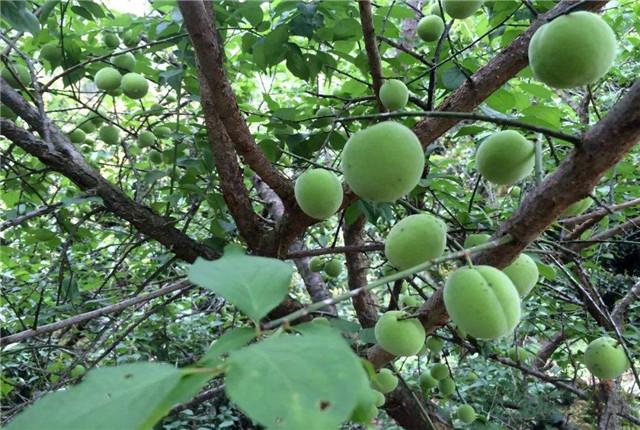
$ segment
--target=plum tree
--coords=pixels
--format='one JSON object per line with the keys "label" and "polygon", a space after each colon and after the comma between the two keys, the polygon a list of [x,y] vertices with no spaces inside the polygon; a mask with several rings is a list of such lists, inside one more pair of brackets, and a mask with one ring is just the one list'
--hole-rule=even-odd
{"label": "plum tree", "polygon": [[120,130],[116,126],[110,125],[105,125],[100,128],[99,135],[100,139],[106,143],[110,145],[114,145],[119,142],[119,138]]}
{"label": "plum tree", "polygon": [[581,214],[589,208],[593,204],[593,200],[590,196],[580,200],[568,206],[565,210],[560,216],[564,218],[577,216]]}
{"label": "plum tree", "polygon": [[467,404],[465,404],[458,407],[456,411],[456,417],[461,421],[466,424],[470,424],[476,420],[476,413],[473,407]]}
{"label": "plum tree", "polygon": [[363,391],[359,398],[355,408],[352,412],[350,419],[352,421],[358,423],[366,424],[370,422],[377,416],[378,412],[376,405],[378,400],[377,396],[374,392],[374,390],[368,389]]}
{"label": "plum tree", "polygon": [[447,14],[453,18],[460,19],[464,19],[474,14],[483,4],[483,0],[442,0],[442,6],[444,10]]}
{"label": "plum tree", "polygon": [[88,118],[84,118],[78,125],[78,128],[88,134],[92,133],[96,130],[96,126],[92,120]]}
{"label": "plum tree", "polygon": [[437,380],[439,381],[448,377],[449,377],[449,370],[447,366],[443,363],[435,363],[431,368],[430,372],[432,377]]}
{"label": "plum tree", "polygon": [[434,336],[431,336],[427,339],[426,344],[430,351],[431,351],[435,354],[439,354],[442,350],[444,346],[444,340]]}
{"label": "plum tree", "polygon": [[116,56],[112,58],[111,62],[117,67],[125,70],[130,72],[133,71],[136,65],[136,58],[131,52],[127,52]]}
{"label": "plum tree", "polygon": [[328,261],[325,264],[323,269],[326,275],[332,278],[334,278],[338,276],[342,273],[343,267],[342,263],[337,259],[332,259]]}
{"label": "plum tree", "polygon": [[426,392],[434,388],[438,385],[438,380],[437,380],[433,377],[429,371],[424,371],[419,377],[419,383],[422,390]]}
{"label": "plum tree", "polygon": [[480,245],[486,243],[490,240],[491,236],[490,234],[482,233],[476,234],[470,234],[466,236],[463,246],[465,249]]}
{"label": "plum tree", "polygon": [[437,41],[441,36],[444,31],[445,25],[443,19],[439,15],[439,11],[438,14],[434,14],[428,15],[422,18],[419,22],[417,28],[417,33],[420,38],[424,41],[429,42]]}
{"label": "plum tree", "polygon": [[514,361],[519,362],[524,362],[528,361],[531,357],[531,353],[522,347],[518,347],[514,346],[509,349],[508,354],[509,358]]}
{"label": "plum tree", "polygon": [[383,368],[376,374],[372,381],[373,387],[380,392],[385,394],[393,391],[397,386],[399,381],[396,375],[389,369]]}
{"label": "plum tree", "polygon": [[517,259],[502,271],[511,279],[521,298],[525,298],[537,283],[539,278],[539,271],[536,264],[532,258],[525,254],[520,254]]}
{"label": "plum tree", "polygon": [[112,49],[116,49],[120,44],[120,40],[117,35],[111,32],[108,32],[103,35],[103,42],[106,47]]}
{"label": "plum tree", "polygon": [[621,346],[617,345],[617,341],[609,337],[600,337],[589,344],[584,354],[583,361],[590,372],[595,376],[601,379],[615,379],[627,370],[630,365],[624,350]]}
{"label": "plum tree", "polygon": [[453,379],[448,377],[438,381],[438,388],[440,392],[443,396],[447,397],[451,395],[455,392],[455,383]]}
{"label": "plum tree", "polygon": [[481,174],[490,182],[500,185],[508,185],[520,181],[532,172],[534,165],[534,145],[520,134],[512,129],[495,133],[485,140],[478,149],[476,155],[476,165]]}
{"label": "plum tree", "polygon": [[156,142],[156,137],[152,132],[148,131],[141,131],[138,136],[137,141],[140,147],[148,147],[154,145]]}
{"label": "plum tree", "polygon": [[68,135],[69,139],[72,143],[83,143],[86,137],[86,135],[84,131],[78,128],[74,130]]}
{"label": "plum tree", "polygon": [[446,245],[446,224],[431,214],[415,214],[401,220],[390,230],[385,240],[385,247],[384,252],[390,263],[399,270],[403,270],[442,255]]}
{"label": "plum tree", "polygon": [[312,272],[319,272],[323,270],[325,265],[324,259],[320,256],[316,256],[312,258],[311,258],[309,262],[309,267]]}
{"label": "plum tree", "polygon": [[151,163],[158,164],[162,163],[163,159],[162,153],[156,150],[152,150],[149,155]]}
{"label": "plum tree", "polygon": [[160,127],[155,127],[153,131],[154,135],[159,139],[161,139],[168,138],[171,134],[172,132],[170,128],[163,126],[158,126]]}
{"label": "plum tree", "polygon": [[316,168],[318,169],[309,169],[298,177],[295,183],[294,191],[296,200],[303,212],[313,218],[323,220],[328,218],[335,214],[342,204],[343,198],[343,192],[341,183],[337,176],[332,172],[324,169]]}
{"label": "plum tree", "polygon": [[383,406],[386,400],[384,394],[379,391],[375,390],[374,389],[375,397],[375,405],[376,407],[380,407]]}
{"label": "plum tree", "polygon": [[528,49],[529,63],[533,73],[537,79],[554,88],[570,88],[594,83],[608,72],[616,56],[617,42],[615,34],[609,26],[599,15],[590,12],[580,11],[560,16],[552,21],[541,26],[532,37]]}
{"label": "plum tree", "polygon": [[470,335],[480,339],[492,339],[504,336],[512,331],[520,320],[520,308],[521,300],[517,289],[507,275],[493,266],[479,266],[459,268],[448,276],[444,287],[443,296],[446,310],[452,321]]}
{"label": "plum tree", "polygon": [[40,51],[40,57],[46,60],[51,63],[56,63],[62,60],[62,50],[58,43],[59,42],[50,42],[44,45],[43,45]]}
{"label": "plum tree", "polygon": [[130,98],[135,99],[139,99],[143,97],[147,94],[149,87],[147,80],[142,76],[136,73],[126,73],[122,78],[122,83],[121,87],[124,94]]}
{"label": "plum tree", "polygon": [[406,313],[399,311],[387,311],[377,322],[374,329],[376,341],[383,349],[392,354],[399,356],[408,356],[415,355],[423,346],[425,339],[425,332],[421,323],[415,318],[406,318]]}
{"label": "plum tree", "polygon": [[141,34],[133,30],[126,30],[122,35],[122,40],[125,45],[126,46],[130,48],[137,46],[141,39]]}
{"label": "plum tree", "polygon": [[402,197],[411,191],[419,182],[424,166],[424,152],[416,135],[407,127],[399,123],[391,121],[387,121],[372,126],[353,134],[344,147],[342,158],[342,167],[346,182],[359,197],[378,202],[392,202]]}
{"label": "plum tree", "polygon": [[408,102],[409,94],[407,87],[402,81],[395,79],[389,79],[380,87],[379,96],[381,102],[388,110],[393,111],[404,108]]}
{"label": "plum tree", "polygon": [[10,86],[14,88],[20,88],[23,86],[27,86],[31,83],[31,78],[30,73],[27,67],[21,64],[13,63],[9,66],[13,69],[12,71],[7,67],[2,67],[0,72],[0,76],[5,79]]}
{"label": "plum tree", "polygon": [[118,89],[121,86],[122,76],[119,71],[114,68],[110,67],[106,67],[99,70],[94,77],[94,82],[97,88],[104,91],[110,91]]}
{"label": "plum tree", "polygon": [[314,122],[314,126],[319,128],[329,126],[332,122],[332,116],[334,116],[333,110],[329,107],[321,107],[316,111],[315,116],[318,117]]}

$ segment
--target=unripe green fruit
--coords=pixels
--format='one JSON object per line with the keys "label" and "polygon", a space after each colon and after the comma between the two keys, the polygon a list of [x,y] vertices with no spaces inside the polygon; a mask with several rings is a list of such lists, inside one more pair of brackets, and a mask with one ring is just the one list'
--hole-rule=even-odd
{"label": "unripe green fruit", "polygon": [[438,354],[442,351],[444,344],[444,340],[441,339],[437,337],[431,336],[427,339],[426,345],[433,353]]}
{"label": "unripe green fruit", "polygon": [[94,82],[97,88],[106,91],[110,91],[118,89],[120,87],[122,79],[122,75],[115,69],[111,67],[105,67],[97,72],[94,78]]}
{"label": "unripe green fruit", "polygon": [[172,130],[167,127],[161,126],[154,128],[153,132],[156,137],[160,139],[167,138],[171,135],[171,131]]}
{"label": "unripe green fruit", "polygon": [[453,18],[460,19],[464,19],[474,14],[483,4],[483,0],[442,0],[442,6],[444,10],[447,14]]}
{"label": "unripe green fruit", "polygon": [[68,135],[69,140],[73,143],[83,143],[86,137],[86,135],[84,131],[78,128],[74,130]]}
{"label": "unripe green fruit", "polygon": [[440,16],[438,11],[438,14],[434,14],[428,15],[421,19],[418,24],[417,29],[417,33],[420,38],[426,42],[430,42],[437,41],[441,36],[444,31],[445,26],[444,22]]}
{"label": "unripe green fruit", "polygon": [[521,298],[525,298],[537,283],[539,278],[539,271],[536,264],[532,258],[525,254],[522,254],[511,264],[502,270],[511,280],[518,291]]}
{"label": "unripe green fruit", "polygon": [[331,125],[333,118],[334,114],[332,109],[328,107],[320,107],[316,112],[315,117],[319,118],[314,121],[314,126],[320,128]]}
{"label": "unripe green fruit", "polygon": [[120,131],[116,126],[110,125],[106,125],[100,128],[99,135],[100,139],[106,143],[110,145],[116,145],[119,141],[119,135]]}
{"label": "unripe green fruit", "polygon": [[411,191],[419,182],[424,166],[424,152],[416,135],[408,128],[401,124],[389,120],[372,126],[358,132],[351,136],[344,148],[342,158],[342,167],[346,181],[351,188],[359,197],[378,202],[392,202],[402,197]]}
{"label": "unripe green fruit", "polygon": [[120,44],[120,40],[117,35],[109,32],[103,36],[103,42],[105,46],[111,49],[113,49],[117,48]]}
{"label": "unripe green fruit", "polygon": [[156,137],[152,132],[148,131],[144,131],[140,133],[139,134],[137,140],[138,143],[140,147],[148,147],[154,145],[156,142]]}
{"label": "unripe green fruit", "polygon": [[402,295],[399,300],[402,308],[409,307],[416,307],[420,305],[421,301],[419,297],[408,295]]}
{"label": "unripe green fruit", "polygon": [[616,56],[617,44],[616,37],[610,26],[598,15],[590,12],[580,11],[561,16],[548,23],[543,25],[536,31],[531,40],[528,49],[529,63],[534,75],[537,79],[554,88],[570,88],[594,83],[608,72]]}
{"label": "unripe green fruit", "polygon": [[0,117],[5,118],[10,120],[14,120],[17,118],[17,114],[16,114],[7,106],[1,103],[0,104]]}
{"label": "unripe green fruit", "polygon": [[111,90],[106,91],[107,94],[114,97],[118,97],[118,96],[122,95],[122,89],[123,88],[119,87],[118,88]]}
{"label": "unripe green fruit", "polygon": [[135,57],[131,52],[127,52],[116,56],[112,58],[111,62],[117,67],[129,71],[133,71],[134,67],[135,69],[136,61]]}
{"label": "unripe green fruit", "polygon": [[401,80],[391,79],[386,81],[381,87],[379,93],[379,97],[381,102],[388,110],[393,111],[401,109],[406,106],[409,96],[408,90],[406,86]]}
{"label": "unripe green fruit", "polygon": [[452,395],[455,391],[455,383],[453,379],[446,377],[448,378],[442,379],[438,382],[438,386],[440,393],[444,396],[448,396]]}
{"label": "unripe green fruit", "polygon": [[169,103],[177,102],[175,101],[177,100],[176,98],[173,94],[170,94],[166,96],[165,100]]}
{"label": "unripe green fruit", "polygon": [[484,141],[480,146],[476,154],[476,165],[482,176],[491,182],[500,185],[509,185],[519,181],[531,173],[534,166],[534,145],[517,132],[512,130],[507,130],[495,133]]}
{"label": "unripe green fruit", "polygon": [[338,276],[342,273],[343,267],[340,261],[336,259],[332,259],[325,263],[324,270],[325,274],[330,277],[334,278]]}
{"label": "unripe green fruit", "polygon": [[88,115],[88,119],[90,119],[93,124],[97,127],[101,126],[104,122],[105,121],[104,117],[106,117],[106,113],[104,111],[100,110],[99,109],[99,114],[95,112],[93,112]]}
{"label": "unripe green fruit", "polygon": [[71,377],[75,378],[80,376],[84,374],[86,371],[85,367],[82,365],[76,365],[72,370],[70,374]]}
{"label": "unripe green fruit", "polygon": [[59,62],[62,58],[62,50],[60,46],[59,46],[57,42],[51,42],[42,46],[40,53],[40,58],[44,59],[51,63],[55,63]]}
{"label": "unripe green fruit", "polygon": [[351,421],[364,424],[371,422],[377,415],[378,411],[377,407],[375,406],[378,399],[375,390],[365,389],[360,395],[356,406],[352,412],[350,419]]}
{"label": "unripe green fruit", "polygon": [[[10,86],[14,88],[20,88],[23,86],[27,87],[31,83],[31,78],[30,73],[28,68],[21,64],[17,64],[13,63],[15,64],[11,64],[13,70],[13,74],[8,68],[4,67],[1,69],[0,76],[5,79]],[[13,76],[14,73],[17,77],[17,79]],[[22,86],[19,84],[22,83]]]}
{"label": "unripe green fruit", "polygon": [[466,249],[486,243],[491,239],[491,235],[483,233],[478,234],[471,234],[466,236],[463,246]]}
{"label": "unripe green fruit", "polygon": [[476,413],[473,407],[467,404],[465,404],[457,408],[456,413],[457,418],[466,424],[470,424],[476,420]]}
{"label": "unripe green fruit", "polygon": [[136,73],[126,73],[122,78],[122,83],[121,87],[124,94],[130,98],[135,99],[139,99],[143,97],[147,94],[149,87],[147,80],[142,76]]}
{"label": "unripe green fruit", "polygon": [[431,368],[430,372],[432,377],[438,381],[449,377],[449,370],[448,368],[445,364],[441,363],[435,363]]}
{"label": "unripe green fruit", "polygon": [[473,268],[465,267],[460,268],[449,275],[445,284],[443,295],[445,306],[451,320],[470,335],[480,339],[491,339],[498,338],[512,332],[519,321],[521,312],[520,306],[521,302],[518,292],[509,277],[499,270],[490,266],[474,266]]}
{"label": "unripe green fruit", "polygon": [[591,342],[585,351],[583,359],[586,366],[593,375],[601,379],[615,379],[623,373],[629,368],[630,364],[622,347],[617,345],[617,343],[614,339],[607,337],[601,337]]}
{"label": "unripe green fruit", "polygon": [[386,400],[384,394],[376,390],[374,390],[375,396],[375,405],[376,407],[380,407],[383,406]]}
{"label": "unripe green fruit", "polygon": [[478,379],[478,375],[474,372],[470,372],[467,376],[467,378],[470,382],[474,382],[475,381]]}
{"label": "unripe green fruit", "polygon": [[393,391],[397,386],[399,381],[397,377],[393,373],[390,369],[383,368],[374,378],[372,382],[373,387],[380,392],[385,394]]}
{"label": "unripe green fruit", "polygon": [[522,347],[517,347],[517,348],[514,346],[509,349],[508,354],[509,358],[514,361],[519,362],[524,362],[528,361],[531,356],[531,354],[526,350]]}
{"label": "unripe green fruit", "polygon": [[405,319],[399,320],[399,318],[405,318],[406,314],[401,311],[388,311],[377,322],[374,329],[374,332],[377,343],[385,350],[390,353],[399,356],[408,356],[415,355],[422,347],[425,341],[425,332],[421,323],[416,318]]}
{"label": "unripe green fruit", "polygon": [[162,153],[161,153],[158,151],[155,150],[150,153],[150,161],[155,164],[159,164],[162,163],[163,159]]}
{"label": "unripe green fruit", "polygon": [[96,130],[96,125],[89,118],[85,118],[78,126],[79,128],[87,134],[92,133]]}
{"label": "unripe green fruit", "polygon": [[561,215],[564,218],[577,216],[581,214],[593,204],[593,200],[591,197],[587,197],[576,202],[567,207]]}
{"label": "unripe green fruit", "polygon": [[309,262],[309,267],[312,272],[318,272],[322,271],[325,265],[325,263],[322,257],[318,256],[311,258]]}
{"label": "unripe green fruit", "polygon": [[443,254],[446,244],[446,225],[439,219],[429,214],[416,214],[405,218],[400,221],[391,229],[386,238],[384,252],[390,263],[399,270],[403,270],[425,262],[431,259],[439,257]]}
{"label": "unripe green fruit", "polygon": [[296,200],[298,204],[304,213],[313,218],[322,220],[330,217],[335,214],[342,204],[343,198],[343,190],[339,179],[334,173],[327,170],[326,169],[309,169],[297,178],[294,189]]}
{"label": "unripe green fruit", "polygon": [[436,380],[428,371],[423,373],[422,373],[419,378],[419,384],[423,391],[428,391],[434,388],[438,385],[438,380]]}
{"label": "unripe green fruit", "polygon": [[139,33],[137,33],[132,30],[126,30],[122,36],[122,40],[125,45],[126,46],[130,48],[137,46],[140,41],[141,37]]}

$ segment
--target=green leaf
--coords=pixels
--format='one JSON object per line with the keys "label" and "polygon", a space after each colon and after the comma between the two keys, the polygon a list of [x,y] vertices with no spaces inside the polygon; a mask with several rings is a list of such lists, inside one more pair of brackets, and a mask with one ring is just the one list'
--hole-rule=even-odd
{"label": "green leaf", "polygon": [[287,54],[286,61],[286,65],[290,72],[295,76],[303,80],[308,80],[309,76],[309,68],[302,53],[300,49],[297,45],[293,44],[289,44],[289,50]]}
{"label": "green leaf", "polygon": [[16,30],[24,32],[28,32],[35,35],[40,31],[40,23],[35,15],[25,8],[29,3],[22,1],[11,1],[3,0],[0,9],[0,16],[12,26]]}
{"label": "green leaf", "polygon": [[263,18],[263,12],[260,5],[260,2],[256,1],[248,1],[240,8],[240,12],[245,19],[254,27],[258,26],[262,22]]}
{"label": "green leaf", "polygon": [[240,327],[228,331],[215,341],[205,355],[198,361],[198,365],[205,367],[213,367],[219,365],[221,356],[244,346],[256,337],[256,333],[255,329],[248,327]]}
{"label": "green leaf", "polygon": [[223,297],[252,319],[257,322],[282,301],[285,297],[288,291],[293,271],[291,265],[279,260],[262,257],[239,255],[226,255],[215,261],[209,261],[199,258],[191,267],[188,275],[190,280],[200,286],[213,291]]}
{"label": "green leaf", "polygon": [[226,374],[225,387],[228,396],[252,419],[270,429],[291,429],[320,430],[335,429],[349,417],[356,404],[359,394],[366,388],[368,381],[359,360],[340,336],[325,331],[324,333],[299,336],[285,335],[274,337],[232,353],[228,359],[229,369]]}
{"label": "green leaf", "polygon": [[158,363],[137,363],[115,367],[98,369],[88,373],[83,382],[71,388],[46,395],[14,419],[6,430],[31,430],[35,429],[60,430],[82,429],[86,430],[149,429],[170,410],[173,404],[167,400],[168,396],[180,381],[184,372],[170,365]]}

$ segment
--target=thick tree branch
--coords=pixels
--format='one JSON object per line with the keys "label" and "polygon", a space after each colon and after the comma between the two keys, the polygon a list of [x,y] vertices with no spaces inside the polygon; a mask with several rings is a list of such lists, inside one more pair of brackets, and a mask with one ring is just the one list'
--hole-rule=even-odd
{"label": "thick tree branch", "polygon": [[[513,261],[522,250],[545,230],[572,203],[586,196],[594,187],[603,174],[620,160],[636,143],[640,138],[640,82],[637,81],[628,92],[611,110],[609,114],[584,135],[582,144],[573,150],[554,173],[550,174],[537,188],[528,193],[518,210],[498,230],[495,237],[509,235],[514,239],[495,248],[481,252],[472,260],[477,264],[486,264],[501,268]],[[419,317],[428,332],[445,323],[448,319],[443,300],[443,289],[439,288],[420,309]],[[378,369],[394,357],[376,345],[368,352],[369,359]]]}
{"label": "thick tree branch", "polygon": [[635,229],[637,230],[640,223],[640,216],[630,219],[626,222],[618,225],[602,232],[592,236],[588,239],[583,241],[575,241],[568,246],[568,248],[574,251],[579,251],[599,242],[607,240],[628,230]]}
{"label": "thick tree branch", "polygon": [[273,167],[271,163],[257,145],[238,107],[236,99],[230,83],[226,75],[223,65],[224,54],[218,38],[215,20],[210,20],[203,1],[179,1],[179,7],[198,59],[199,67],[203,77],[210,89],[210,96],[216,112],[239,154],[250,167],[257,174],[278,194],[287,208],[296,205],[291,182]]}
{"label": "thick tree branch", "polygon": [[379,112],[387,112],[379,97],[379,92],[383,83],[382,76],[382,69],[378,47],[376,41],[371,8],[371,4],[369,0],[359,0],[358,3],[361,23],[370,71],[372,78],[374,92],[376,99]]}

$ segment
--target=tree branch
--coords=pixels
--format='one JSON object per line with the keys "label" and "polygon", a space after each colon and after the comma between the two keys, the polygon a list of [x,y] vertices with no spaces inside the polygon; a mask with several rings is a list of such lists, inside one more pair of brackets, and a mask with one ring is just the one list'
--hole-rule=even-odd
{"label": "tree branch", "polygon": [[252,135],[238,107],[236,99],[223,67],[223,52],[218,39],[214,16],[210,19],[202,1],[183,1],[178,3],[182,15],[196,54],[201,72],[204,78],[201,82],[206,82],[210,89],[210,95],[212,103],[215,107],[217,114],[240,155],[251,168],[255,172],[274,190],[283,201],[286,207],[296,206],[292,185],[289,180],[276,170],[256,144]]}
{"label": "tree branch", "polygon": [[386,112],[386,109],[380,100],[379,93],[381,87],[383,83],[382,76],[382,71],[379,52],[377,47],[371,9],[371,4],[369,0],[359,0],[358,3],[361,23],[370,71],[372,78],[374,92],[376,99],[379,112]]}

